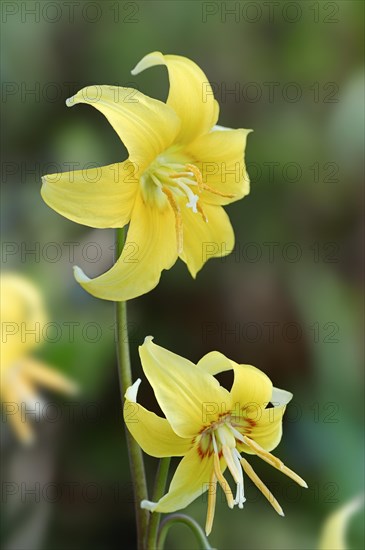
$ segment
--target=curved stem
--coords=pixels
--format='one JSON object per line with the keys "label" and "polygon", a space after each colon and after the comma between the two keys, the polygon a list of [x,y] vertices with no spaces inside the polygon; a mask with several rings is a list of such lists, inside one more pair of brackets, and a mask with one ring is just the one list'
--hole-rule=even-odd
{"label": "curved stem", "polygon": [[[133,438],[127,428],[125,428],[130,467],[131,475],[134,491],[134,498],[137,530],[138,546],[138,550],[144,550],[148,521],[148,511],[141,509],[140,504],[141,500],[147,499],[147,486],[142,452],[136,441]],[[125,393],[127,389],[132,383],[132,375],[129,348],[129,344],[127,326],[127,302],[116,302],[116,340],[118,363],[119,380],[122,402],[123,403]],[[124,229],[118,229],[116,236],[116,255],[119,257],[123,247],[125,239]]]}
{"label": "curved stem", "polygon": [[192,518],[184,514],[173,514],[164,519],[161,524],[157,543],[156,550],[163,550],[166,537],[169,530],[171,526],[175,523],[181,523],[189,527],[193,532],[202,550],[213,550],[209,543],[207,538],[205,534],[199,524]]}
{"label": "curved stem", "polygon": [[[156,502],[163,496],[165,489],[168,473],[171,459],[169,458],[171,457],[161,458],[156,476],[154,490],[152,500],[154,502]],[[147,550],[154,550],[156,547],[157,542],[156,542],[158,530],[160,519],[161,513],[153,512],[150,519],[147,537]]]}

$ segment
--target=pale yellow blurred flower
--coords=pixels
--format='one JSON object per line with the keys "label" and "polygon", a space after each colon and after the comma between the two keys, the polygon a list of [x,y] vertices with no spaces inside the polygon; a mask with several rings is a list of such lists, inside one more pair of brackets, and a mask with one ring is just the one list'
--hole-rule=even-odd
{"label": "pale yellow blurred flower", "polygon": [[326,520],[322,528],[319,544],[319,550],[345,550],[349,547],[346,541],[346,531],[349,523],[353,515],[358,511],[359,511],[364,504],[364,496],[361,495],[354,498],[333,512]]}
{"label": "pale yellow blurred flower", "polygon": [[47,319],[41,294],[35,285],[26,278],[15,273],[8,272],[1,275],[1,304],[0,308],[1,320],[1,388],[0,395],[3,406],[3,412],[12,424],[19,438],[25,443],[30,443],[34,440],[33,430],[25,418],[24,409],[33,409],[35,404],[40,403],[40,399],[36,390],[37,385],[41,385],[51,389],[69,394],[75,394],[78,390],[76,384],[60,373],[30,355],[34,348],[42,342],[42,335]]}

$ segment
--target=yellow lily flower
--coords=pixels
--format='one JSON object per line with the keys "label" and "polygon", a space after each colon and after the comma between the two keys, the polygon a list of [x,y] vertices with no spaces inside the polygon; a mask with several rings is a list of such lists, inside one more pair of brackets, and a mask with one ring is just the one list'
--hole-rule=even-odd
{"label": "yellow lily flower", "polygon": [[34,411],[34,405],[41,402],[35,390],[35,385],[40,384],[51,389],[74,395],[77,391],[76,385],[61,374],[45,365],[37,359],[30,357],[30,353],[42,340],[42,333],[47,320],[41,295],[36,287],[24,277],[13,273],[3,273],[1,278],[1,393],[4,415],[8,417],[21,440],[25,443],[31,443],[34,439],[33,433],[26,419],[27,410]]}
{"label": "yellow lily flower", "polygon": [[89,279],[79,267],[74,268],[75,277],[82,287],[94,296],[108,300],[124,301],[146,293],[158,284],[162,270],[171,268],[179,256],[185,262],[194,278],[208,258],[227,255],[234,248],[234,234],[229,219],[222,206],[240,199],[249,192],[249,182],[244,163],[244,154],[247,136],[250,130],[240,129],[235,130],[217,126],[219,107],[206,76],[196,64],[184,57],[153,52],[145,56],[132,71],[133,76],[154,65],[166,65],[169,74],[170,88],[167,103],[151,98],[134,89],[102,85],[84,88],[66,102],[68,106],[84,103],[94,106],[106,117],[128,150],[129,158],[123,162],[88,170],[82,170],[44,176],[41,194],[46,203],[60,214],[76,222],[95,228],[121,228],[130,223],[126,243],[119,259],[109,271],[94,279]]}
{"label": "yellow lily flower", "polygon": [[[244,490],[244,473],[252,480],[280,515],[284,515],[281,507],[267,487],[260,479],[241,453],[255,454],[291,478],[303,487],[307,487],[306,482],[269,452],[277,446],[282,436],[282,419],[287,403],[293,398],[291,393],[273,387],[269,378],[254,366],[240,365],[216,351],[208,353],[195,365],[186,359],[154,344],[151,337],[147,337],[144,343],[139,349],[143,370],[154,391],[158,402],[166,418],[162,418],[142,407],[136,400],[140,378],[125,393],[124,419],[130,432],[145,452],[155,457],[178,456],[183,457],[174,475],[167,493],[158,502],[142,501],[141,506],[153,512],[172,512],[185,507],[204,492],[208,490],[208,509],[205,529],[208,536],[211,531],[214,517],[217,482],[225,493],[228,506],[242,508],[245,501]],[[230,392],[221,386],[214,375],[227,370],[234,370],[234,381]],[[235,498],[223,474],[227,466],[236,484]],[[270,402],[274,407],[266,408]]]}

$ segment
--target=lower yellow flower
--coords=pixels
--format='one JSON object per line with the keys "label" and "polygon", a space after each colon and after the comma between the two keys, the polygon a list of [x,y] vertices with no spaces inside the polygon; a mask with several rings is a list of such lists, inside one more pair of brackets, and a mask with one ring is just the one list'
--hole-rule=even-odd
{"label": "lower yellow flower", "polygon": [[[269,378],[253,366],[237,364],[218,352],[207,353],[196,365],[185,359],[154,344],[149,336],[140,348],[140,356],[144,372],[153,389],[159,404],[166,417],[162,418],[136,403],[140,378],[125,393],[124,419],[130,432],[145,452],[155,457],[183,456],[171,482],[168,493],[157,502],[142,501],[141,506],[147,510],[167,513],[182,509],[208,490],[208,505],[206,527],[207,536],[211,531],[214,517],[217,483],[223,489],[230,509],[237,505],[242,508],[245,501],[244,490],[244,473],[246,473],[280,515],[284,515],[280,505],[241,453],[255,454],[291,478],[303,487],[307,487],[306,482],[269,452],[278,445],[282,434],[282,419],[287,403],[293,398],[291,393],[273,387]],[[230,392],[221,386],[214,375],[227,370],[234,370],[234,381]],[[236,484],[235,497],[223,474],[227,466]]]}
{"label": "lower yellow flower", "polygon": [[77,391],[76,385],[61,374],[29,356],[30,351],[41,342],[43,329],[47,321],[42,298],[38,290],[32,283],[22,276],[12,273],[3,273],[1,278],[1,400],[5,405],[4,410],[21,440],[25,443],[31,443],[33,439],[33,433],[29,425],[25,420],[27,410],[34,410],[34,404],[41,402],[35,390],[37,384],[56,390],[75,395]]}

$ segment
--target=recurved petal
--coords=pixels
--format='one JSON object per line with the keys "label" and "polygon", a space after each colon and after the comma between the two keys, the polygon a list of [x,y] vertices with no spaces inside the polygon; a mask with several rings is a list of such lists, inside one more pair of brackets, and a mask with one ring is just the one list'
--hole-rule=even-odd
{"label": "recurved petal", "polygon": [[200,213],[194,213],[192,209],[186,207],[185,205],[181,207],[181,213],[183,221],[183,250],[179,257],[186,263],[191,274],[195,278],[197,273],[208,259],[215,257],[222,257],[232,252],[234,245],[234,233],[228,216],[222,207],[204,204],[203,208],[207,221],[205,221]]}
{"label": "recurved petal", "polygon": [[200,135],[208,132],[218,120],[219,112],[219,106],[217,102],[214,98],[212,88],[204,72],[192,61],[186,57],[174,55],[164,55],[160,52],[154,52],[145,56],[137,65],[133,70],[131,74],[135,75],[150,67],[158,65],[166,65],[169,74],[170,88],[167,101],[167,105],[173,108],[178,115],[182,122],[180,131],[176,139],[177,143],[187,143]]}
{"label": "recurved petal", "polygon": [[260,415],[270,401],[272,394],[272,384],[268,376],[258,369],[250,365],[243,365],[235,364],[233,369],[234,371],[234,379],[231,391],[232,400],[235,407],[239,408],[244,415],[246,411],[253,411],[250,415]]}
{"label": "recurved petal", "polygon": [[[197,435],[207,422],[206,415],[207,405],[218,405],[218,410],[229,410],[231,402],[229,393],[222,387],[214,377],[198,368],[191,362],[153,343],[151,337],[147,337],[144,343],[139,349],[143,369],[153,389],[160,406],[172,428],[180,437],[191,438]],[[209,423],[213,420],[210,416]]]}
{"label": "recurved petal", "polygon": [[122,227],[129,222],[136,194],[138,182],[137,166],[128,160],[124,162],[96,168],[74,171],[43,176],[41,193],[44,200],[48,205],[60,214],[78,223],[97,228],[111,228]]}
{"label": "recurved petal", "polygon": [[[199,362],[197,366],[213,375],[233,369],[234,380],[231,390],[231,394],[233,406],[233,414],[236,415],[237,429],[244,435],[248,435],[268,451],[274,449],[280,441],[282,433],[282,419],[287,403],[292,399],[292,394],[284,390],[273,388],[270,379],[260,370],[249,365],[240,365],[229,359],[219,352],[213,351],[204,356]],[[251,454],[252,450],[246,444],[239,444],[243,451]],[[272,407],[266,408],[270,402]]]}
{"label": "recurved petal", "polygon": [[167,420],[146,409],[136,401],[137,397],[137,392],[140,381],[139,378],[127,391],[125,396],[126,398],[124,406],[124,418],[127,428],[144,452],[152,456],[157,457],[182,456],[186,454],[192,446],[191,440],[179,437],[172,429]]}
{"label": "recurved petal", "polygon": [[180,128],[180,121],[173,109],[164,103],[149,97],[134,89],[106,85],[100,86],[96,85],[84,88],[66,101],[67,106],[72,106],[78,103],[85,103],[91,105],[100,111],[109,121],[128,150],[131,160],[137,165],[139,170],[145,169],[156,156],[172,144]]}
{"label": "recurved petal", "polygon": [[132,214],[126,242],[120,257],[112,268],[102,275],[94,279],[89,279],[79,267],[75,267],[75,278],[85,290],[96,297],[108,300],[123,301],[137,297],[149,291],[157,285],[163,269],[169,269],[175,262],[177,258],[177,253],[175,227],[175,218],[171,209],[167,208],[162,210],[144,203],[140,194],[138,192]]}
{"label": "recurved petal", "polygon": [[232,370],[236,364],[236,363],[227,358],[225,355],[217,351],[213,351],[208,353],[199,360],[196,367],[200,368],[214,376],[215,375],[221,372]]}
{"label": "recurved petal", "polygon": [[147,510],[165,513],[173,512],[186,507],[194,500],[208,490],[213,468],[213,462],[212,457],[207,455],[202,459],[194,446],[181,461],[174,475],[170,485],[168,493],[156,503],[146,501],[142,501],[141,506]]}
{"label": "recurved petal", "polygon": [[[287,404],[293,397],[291,393],[277,388],[272,388],[272,394],[269,401],[273,406],[269,408],[262,406],[253,405],[247,408],[247,417],[250,419],[249,426],[243,421],[244,428],[242,433],[252,439],[267,451],[273,450],[280,442],[282,435],[282,420]],[[244,444],[239,444],[240,448],[245,452],[251,454],[255,454],[251,448]],[[245,417],[245,413],[243,413],[243,418]]]}
{"label": "recurved petal", "polygon": [[192,162],[199,168],[202,174],[203,184],[211,188],[203,190],[201,197],[203,202],[217,205],[225,205],[240,199],[249,193],[250,187],[249,177],[247,173],[244,158],[247,137],[251,130],[241,129],[224,129],[221,127],[215,127],[212,132],[202,135],[187,147],[188,154],[193,158]]}

